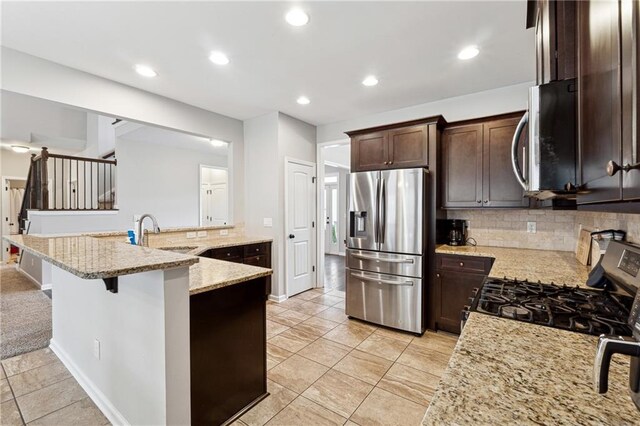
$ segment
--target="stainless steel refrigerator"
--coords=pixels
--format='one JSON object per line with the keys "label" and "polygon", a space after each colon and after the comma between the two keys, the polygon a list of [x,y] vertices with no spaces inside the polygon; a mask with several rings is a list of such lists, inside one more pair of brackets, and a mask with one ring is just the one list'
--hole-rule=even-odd
{"label": "stainless steel refrigerator", "polygon": [[420,334],[426,329],[424,299],[426,278],[425,274],[426,232],[426,196],[428,173],[427,169],[403,169],[395,170],[351,173],[349,188],[346,266],[346,312],[348,316],[383,325]]}

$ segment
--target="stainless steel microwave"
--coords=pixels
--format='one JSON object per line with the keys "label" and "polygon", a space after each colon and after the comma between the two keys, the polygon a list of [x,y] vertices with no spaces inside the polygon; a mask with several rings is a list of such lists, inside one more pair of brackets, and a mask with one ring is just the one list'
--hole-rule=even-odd
{"label": "stainless steel microwave", "polygon": [[[576,82],[574,78],[545,84],[530,88],[528,110],[519,122],[512,143],[512,166],[517,179],[524,189],[526,196],[540,199],[567,198],[575,197],[577,182]],[[528,138],[522,143],[522,134],[528,126]]]}

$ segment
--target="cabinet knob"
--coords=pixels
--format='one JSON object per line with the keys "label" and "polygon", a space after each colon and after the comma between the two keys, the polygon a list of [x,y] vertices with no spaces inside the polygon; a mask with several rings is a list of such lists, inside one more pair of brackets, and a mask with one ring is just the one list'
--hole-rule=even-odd
{"label": "cabinet knob", "polygon": [[480,204],[483,202],[480,200],[476,200],[477,203]]}
{"label": "cabinet knob", "polygon": [[390,164],[389,161],[385,161],[384,164],[386,165]]}
{"label": "cabinet knob", "polygon": [[484,200],[484,203],[487,204],[488,204],[489,201],[488,200]]}
{"label": "cabinet knob", "polygon": [[465,266],[464,265],[464,262],[460,262],[459,265],[461,267]]}
{"label": "cabinet knob", "polygon": [[439,278],[440,276],[439,272],[438,274],[437,272],[436,277]]}

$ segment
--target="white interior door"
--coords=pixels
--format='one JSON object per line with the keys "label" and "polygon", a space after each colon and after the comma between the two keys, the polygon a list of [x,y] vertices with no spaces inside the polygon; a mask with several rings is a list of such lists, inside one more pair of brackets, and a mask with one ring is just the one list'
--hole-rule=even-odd
{"label": "white interior door", "polygon": [[325,185],[324,191],[325,211],[324,219],[325,233],[325,254],[339,254],[339,243],[338,245],[340,231],[339,228],[339,221],[338,210],[339,206],[338,193],[338,185],[334,184]]}
{"label": "white interior door", "polygon": [[201,165],[200,168],[201,177],[200,220],[202,226],[214,226],[227,225],[229,222],[229,210],[228,170],[225,168]]}
{"label": "white interior door", "polygon": [[291,296],[312,288],[314,275],[314,225],[315,201],[314,165],[303,164],[288,160],[286,170],[286,198],[287,202],[286,208],[287,214],[286,227],[286,282],[287,296]]}
{"label": "white interior door", "polygon": [[211,225],[216,226],[227,225],[228,221],[228,197],[227,182],[215,183],[210,185],[210,209]]}

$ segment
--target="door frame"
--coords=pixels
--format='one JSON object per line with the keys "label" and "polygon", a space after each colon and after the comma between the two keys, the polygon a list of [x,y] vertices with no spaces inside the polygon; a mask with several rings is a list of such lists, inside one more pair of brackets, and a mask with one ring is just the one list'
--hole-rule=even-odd
{"label": "door frame", "polygon": [[[8,224],[6,224],[4,219],[6,211],[7,216],[9,213],[8,211],[10,202],[5,204],[5,199],[9,197],[5,195],[4,186],[8,185],[8,181],[13,180],[21,180],[26,182],[27,178],[23,177],[13,176],[2,176],[1,179],[2,188],[2,192],[0,202],[1,208],[0,213],[0,217],[2,217],[2,224],[0,227],[0,247],[2,251],[2,255],[0,257],[3,263],[7,261],[9,257],[4,247],[8,247],[11,245],[2,238],[6,235],[9,235]],[[7,233],[5,234],[5,226],[7,229]]]}
{"label": "door frame", "polygon": [[312,265],[316,269],[312,271],[311,280],[312,288],[318,288],[318,279],[317,244],[319,226],[317,205],[318,193],[318,169],[316,163],[285,156],[284,161],[284,209],[284,221],[282,231],[282,239],[284,247],[284,268],[283,273],[284,291],[285,297],[289,298],[288,293],[289,284],[288,279],[289,258],[288,234],[287,230],[289,215],[288,209],[289,193],[289,177],[288,179],[290,164],[296,164],[311,167],[315,178],[312,188],[312,198],[316,205],[315,213],[311,216],[315,230],[310,232],[310,245],[312,252],[311,257]]}
{"label": "door frame", "polygon": [[[338,205],[337,209],[339,210],[340,200],[340,173],[332,173],[328,174],[325,174],[325,177],[336,176],[338,181],[335,183],[327,184],[323,182],[322,187],[323,192],[327,192],[327,188],[335,188],[338,195],[337,199]],[[338,232],[337,237],[339,241],[339,239],[341,230],[339,225],[340,217],[340,211],[338,214]],[[323,228],[326,224],[325,209],[323,210],[322,222]],[[337,253],[328,253],[334,255],[339,255],[340,251],[339,246],[341,242],[337,241],[338,248]],[[327,246],[326,245],[326,230],[325,233],[325,247],[324,245],[325,256],[328,252],[326,250]],[[326,199],[327,198],[323,197],[323,205]],[[329,209],[326,209],[326,213],[329,213]]]}
{"label": "door frame", "polygon": [[[324,287],[325,279],[324,238],[324,230],[320,227],[316,227],[316,252],[317,256],[316,261],[316,287]],[[333,141],[318,143],[316,149],[317,164],[322,165],[321,167],[317,167],[316,175],[317,177],[316,182],[324,182],[325,175],[324,170],[324,165],[327,164],[332,166],[339,167],[340,165],[325,161],[324,155],[324,149],[331,146],[342,145],[350,145],[350,139],[346,138]],[[321,218],[323,215],[323,197],[321,191],[316,191],[317,195],[316,206],[317,207],[316,218]],[[350,191],[347,185],[347,194]]]}
{"label": "door frame", "polygon": [[234,222],[233,221],[233,207],[232,209],[233,201],[233,196],[231,192],[231,181],[229,165],[227,163],[227,167],[219,166],[215,166],[201,163],[199,164],[198,185],[198,220],[199,226],[203,226],[202,219],[202,214],[203,199],[201,191],[203,182],[202,181],[202,172],[203,168],[208,168],[220,170],[223,170],[227,172],[227,187],[228,219],[228,223],[226,226],[232,227]]}

